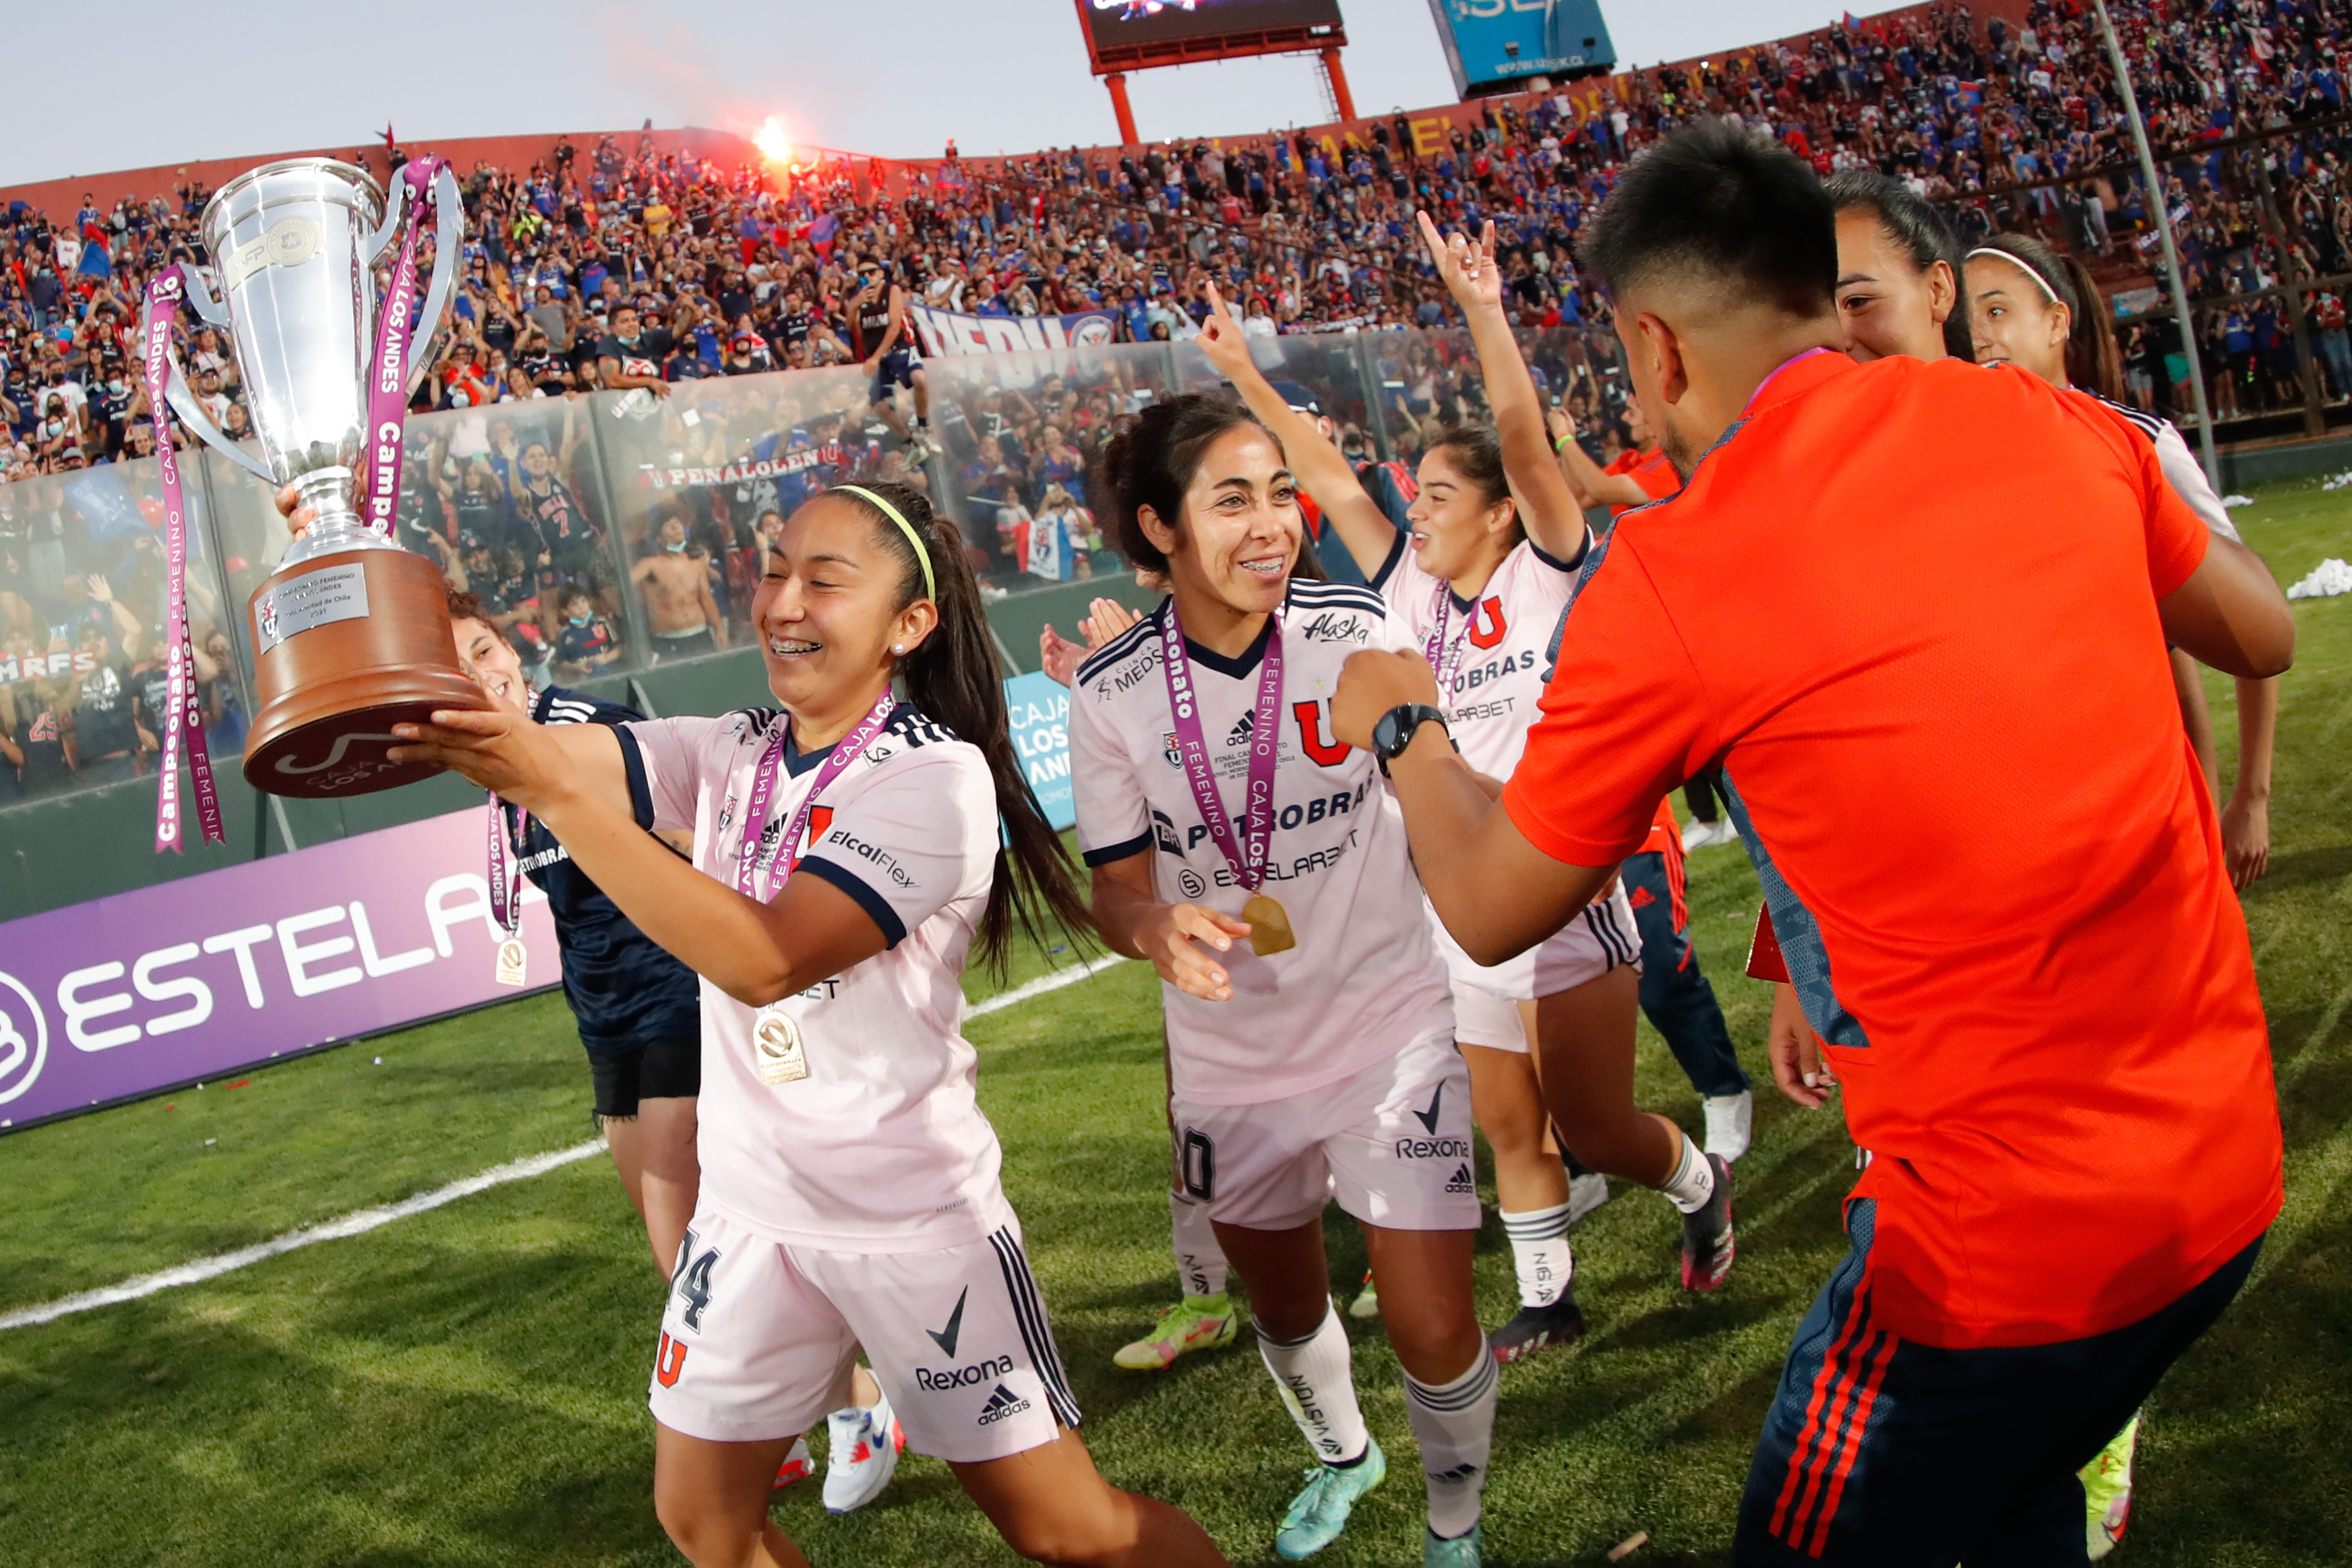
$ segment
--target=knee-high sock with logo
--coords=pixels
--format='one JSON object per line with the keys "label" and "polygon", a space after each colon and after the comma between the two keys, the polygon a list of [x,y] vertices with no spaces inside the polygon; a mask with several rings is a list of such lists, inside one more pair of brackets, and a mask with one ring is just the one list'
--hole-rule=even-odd
{"label": "knee-high sock with logo", "polygon": [[1318,1458],[1327,1464],[1348,1465],[1361,1460],[1370,1441],[1354,1391],[1349,1345],[1338,1315],[1327,1307],[1326,1316],[1315,1332],[1299,1341],[1278,1342],[1259,1331],[1260,1356],[1275,1380],[1286,1407]]}
{"label": "knee-high sock with logo", "polygon": [[1465,1535],[1477,1524],[1490,1455],[1499,1372],[1484,1337],[1473,1364],[1454,1380],[1441,1385],[1424,1384],[1408,1373],[1405,1378],[1407,1413],[1420,1448],[1427,1489],[1430,1531],[1444,1540]]}
{"label": "knee-high sock with logo", "polygon": [[1228,1264],[1213,1232],[1207,1205],[1184,1193],[1171,1191],[1171,1208],[1173,1250],[1181,1288],[1188,1297],[1211,1297],[1223,1294],[1227,1288]]}
{"label": "knee-high sock with logo", "polygon": [[1675,1172],[1660,1190],[1683,1214],[1692,1214],[1706,1206],[1714,1193],[1713,1168],[1696,1143],[1685,1134],[1681,1139],[1680,1157]]}
{"label": "knee-high sock with logo", "polygon": [[1555,1304],[1568,1286],[1573,1275],[1573,1259],[1568,1237],[1570,1205],[1563,1204],[1548,1208],[1520,1212],[1504,1211],[1500,1214],[1512,1249],[1521,1303],[1526,1307],[1541,1309]]}

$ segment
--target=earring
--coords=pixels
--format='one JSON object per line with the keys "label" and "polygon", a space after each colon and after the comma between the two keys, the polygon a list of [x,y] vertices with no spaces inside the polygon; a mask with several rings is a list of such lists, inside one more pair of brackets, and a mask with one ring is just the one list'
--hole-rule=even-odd
{"label": "earring", "polygon": [[893,644],[891,650],[894,655],[903,655],[905,650],[903,644]]}

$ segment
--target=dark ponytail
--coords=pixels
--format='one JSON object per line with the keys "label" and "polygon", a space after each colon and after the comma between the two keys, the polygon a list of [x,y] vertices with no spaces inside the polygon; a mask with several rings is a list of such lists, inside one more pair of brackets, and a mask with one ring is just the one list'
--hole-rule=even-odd
{"label": "dark ponytail", "polygon": [[2065,367],[2070,384],[2112,400],[2120,400],[2123,390],[2120,353],[2105,302],[2085,265],[2070,254],[2062,256],[2039,239],[2018,234],[1999,234],[1985,240],[1979,248],[1997,252],[2032,272],[2070,311],[2070,331],[2065,351]]}
{"label": "dark ponytail", "polygon": [[1890,237],[1905,249],[1916,271],[1925,274],[1939,260],[1949,268],[1956,294],[1953,308],[1941,327],[1948,356],[1973,363],[1974,350],[1965,294],[1964,262],[1957,237],[1942,213],[1908,185],[1874,169],[1853,168],[1832,174],[1822,185],[1837,213],[1857,208],[1869,212]]}
{"label": "dark ponytail", "polygon": [[[1092,931],[1093,926],[1060,835],[1046,822],[1012,744],[994,641],[961,536],[950,521],[936,516],[924,492],[902,481],[877,479],[858,483],[894,507],[922,540],[935,579],[939,625],[898,667],[906,692],[923,712],[982,752],[991,772],[1003,831],[988,901],[979,925],[974,950],[985,969],[1001,981],[1005,975],[1013,922],[1043,948],[1049,921],[1066,933]],[[926,594],[923,566],[903,531],[883,510],[853,490],[836,489],[827,493],[867,511],[875,542],[902,568],[898,607],[908,605]]]}
{"label": "dark ponytail", "polygon": [[2110,312],[2095,279],[2083,262],[2070,253],[2062,258],[2065,272],[2082,303],[2073,317],[2066,353],[2070,382],[2112,401],[2121,401],[2124,392],[2121,357]]}
{"label": "dark ponytail", "polygon": [[1205,449],[1223,435],[1244,426],[1266,429],[1244,406],[1210,395],[1193,394],[1153,404],[1123,423],[1096,458],[1087,494],[1104,499],[1104,528],[1114,547],[1135,567],[1167,575],[1168,556],[1150,541],[1139,521],[1139,512],[1147,507],[1181,538],[1183,532],[1183,499]]}

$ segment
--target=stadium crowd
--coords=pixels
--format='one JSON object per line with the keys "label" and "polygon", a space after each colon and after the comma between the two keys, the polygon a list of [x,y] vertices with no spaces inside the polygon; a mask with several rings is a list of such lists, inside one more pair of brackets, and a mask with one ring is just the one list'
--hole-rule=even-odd
{"label": "stadium crowd", "polygon": [[[461,170],[468,224],[454,321],[415,405],[450,416],[414,426],[403,534],[484,601],[531,665],[567,679],[716,648],[741,632],[762,549],[797,499],[851,472],[927,468],[932,491],[979,541],[985,591],[1119,568],[1096,525],[1085,475],[1114,425],[1202,367],[1142,352],[1068,357],[1056,376],[996,372],[991,360],[931,362],[929,448],[873,393],[877,348],[856,319],[861,288],[980,317],[1108,312],[1121,342],[1174,343],[1196,335],[1214,284],[1244,325],[1321,390],[1350,458],[1413,460],[1444,423],[1485,414],[1475,362],[1411,228],[1416,208],[1468,229],[1493,220],[1538,387],[1574,416],[1600,463],[1631,444],[1610,309],[1579,273],[1579,235],[1629,160],[1695,118],[1737,114],[1829,173],[1874,165],[1953,210],[1963,236],[2036,232],[2085,257],[2110,288],[2143,287],[2159,259],[2118,96],[2091,21],[2074,0],[2036,0],[2023,28],[1951,5],[1827,30],[1689,70],[1667,66],[1613,78],[1596,100],[1558,93],[1488,102],[1479,122],[1436,136],[1402,113],[1336,142],[1291,133],[915,166],[904,199],[884,199],[849,162],[732,170],[610,135],[520,169]],[[152,540],[94,526],[85,468],[152,455],[154,438],[130,347],[145,282],[168,262],[206,260],[195,226],[210,191],[195,185],[67,216],[12,208],[0,230],[0,636],[20,678],[0,702],[0,787],[43,789],[91,765],[93,731],[123,767],[152,747],[135,694],[162,626]],[[2282,280],[2316,277],[2307,334],[2326,399],[2352,395],[2352,349],[2339,276],[2352,267],[2340,29],[2347,0],[2134,0],[2116,7],[2157,143],[2179,229],[2211,404],[2221,418],[2303,403],[2302,364]],[[2126,327],[2128,395],[2159,413],[2186,409],[2188,365],[2168,317]],[[230,435],[251,429],[238,368],[215,332],[197,327],[181,343],[192,391]],[[207,656],[204,674],[223,750],[242,739],[235,687]],[[578,398],[620,392],[626,415],[588,434]],[[61,648],[110,673],[47,673]],[[118,704],[119,721],[59,721],[96,701]],[[203,605],[199,647],[226,633]]]}

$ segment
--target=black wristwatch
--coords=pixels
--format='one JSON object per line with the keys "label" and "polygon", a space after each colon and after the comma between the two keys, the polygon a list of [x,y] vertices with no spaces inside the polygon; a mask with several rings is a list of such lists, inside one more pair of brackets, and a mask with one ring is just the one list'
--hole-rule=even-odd
{"label": "black wristwatch", "polygon": [[1428,721],[1436,721],[1442,728],[1446,726],[1445,717],[1439,709],[1424,704],[1403,704],[1391,710],[1377,721],[1372,733],[1373,751],[1383,776],[1388,776],[1390,763],[1406,749],[1420,725]]}

